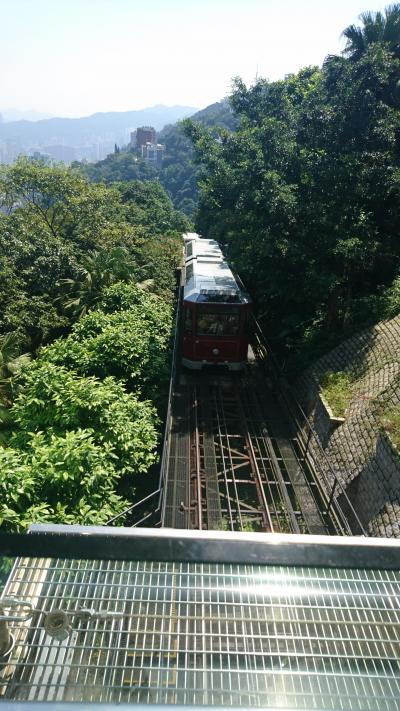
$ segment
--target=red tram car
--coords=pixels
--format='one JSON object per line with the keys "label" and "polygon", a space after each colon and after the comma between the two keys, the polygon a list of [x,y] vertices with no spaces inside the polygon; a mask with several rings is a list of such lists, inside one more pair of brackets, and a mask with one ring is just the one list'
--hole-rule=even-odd
{"label": "red tram car", "polygon": [[250,298],[240,285],[232,273],[217,242],[200,238],[196,233],[185,234],[185,268],[183,298],[183,339],[182,362],[187,368],[200,370],[204,365],[219,365],[226,366],[231,370],[241,370],[247,362],[248,344],[248,329]]}

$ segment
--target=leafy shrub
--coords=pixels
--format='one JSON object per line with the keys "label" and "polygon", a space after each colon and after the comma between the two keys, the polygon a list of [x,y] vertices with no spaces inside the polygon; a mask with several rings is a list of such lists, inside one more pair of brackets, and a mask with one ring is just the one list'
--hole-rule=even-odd
{"label": "leafy shrub", "polygon": [[141,306],[144,310],[150,302],[156,306],[160,304],[160,298],[146,290],[143,286],[132,282],[128,283],[119,281],[106,289],[100,302],[98,308],[105,313],[109,314],[121,311],[125,311],[137,306]]}
{"label": "leafy shrub", "polygon": [[60,339],[43,350],[41,359],[70,368],[83,375],[94,375],[100,378],[111,376],[122,379],[127,382],[131,388],[141,391],[145,397],[152,397],[169,378],[170,337],[172,325],[172,308],[160,298],[147,294],[143,296],[138,294],[138,289],[130,291],[119,286],[118,290],[108,290],[104,300],[105,308],[111,308],[113,304],[123,306],[126,301],[137,300],[129,309],[108,313],[98,310],[90,312],[74,326],[71,334],[65,339]]}
{"label": "leafy shrub", "polygon": [[125,391],[122,384],[109,377],[102,382],[93,377],[82,377],[66,369],[47,362],[36,361],[25,374],[24,386],[12,409],[16,424],[19,428],[10,441],[11,446],[32,452],[35,439],[31,433],[46,432],[46,436],[61,435],[68,431],[89,430],[95,444],[102,447],[112,460],[116,471],[121,475],[146,472],[156,458],[155,448],[157,441],[156,425],[157,419],[154,408],[147,402],[138,400],[136,396]]}
{"label": "leafy shrub", "polygon": [[112,446],[95,444],[93,435],[90,431],[78,430],[74,432],[68,432],[63,436],[52,434],[48,436],[41,432],[32,435],[29,449],[25,451],[11,448],[7,449],[0,449],[0,524],[9,530],[22,530],[35,521],[48,521],[69,523],[104,523],[118,511],[123,511],[129,503],[115,493],[114,488],[119,473],[114,469]]}
{"label": "leafy shrub", "polygon": [[[69,523],[104,524],[113,516],[124,511],[130,504],[118,491],[123,486],[125,491],[132,476],[146,472],[156,458],[157,420],[154,408],[148,403],[126,392],[122,384],[109,377],[102,382],[93,377],[82,377],[63,367],[39,360],[29,365],[21,378],[21,391],[11,410],[17,429],[11,437],[8,448],[0,448],[0,525],[9,530],[23,530],[36,520]],[[131,482],[128,488],[131,496],[133,490]]]}
{"label": "leafy shrub", "polygon": [[400,277],[397,277],[389,288],[385,293],[385,302],[386,312],[385,314],[386,318],[392,318],[400,313]]}

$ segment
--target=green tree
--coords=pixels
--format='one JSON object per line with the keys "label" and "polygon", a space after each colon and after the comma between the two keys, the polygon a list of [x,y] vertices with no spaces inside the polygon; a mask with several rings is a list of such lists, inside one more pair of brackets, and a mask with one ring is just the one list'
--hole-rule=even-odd
{"label": "green tree", "polygon": [[84,260],[76,279],[61,279],[59,283],[63,293],[57,300],[61,302],[65,311],[70,312],[76,318],[80,318],[86,314],[88,310],[97,304],[106,288],[115,282],[123,280],[128,281],[133,278],[136,265],[127,250],[122,247],[115,247],[110,250],[104,250],[88,254]]}
{"label": "green tree", "polygon": [[12,431],[14,424],[14,419],[10,411],[11,406],[16,393],[16,387],[15,382],[16,378],[24,367],[30,362],[30,354],[20,354],[20,342],[17,333],[8,333],[0,338],[0,446],[6,444]]}
{"label": "green tree", "polygon": [[141,282],[153,279],[154,287],[162,293],[171,292],[175,285],[175,269],[180,257],[180,231],[188,226],[186,219],[175,211],[170,200],[160,185],[149,184],[148,189],[133,185],[109,189],[102,185],[91,184],[80,174],[63,167],[53,167],[21,159],[15,165],[0,169],[0,203],[4,209],[0,213],[0,332],[17,331],[24,349],[35,351],[39,345],[66,333],[75,318],[94,306],[107,286],[119,280],[134,279]]}
{"label": "green tree", "polygon": [[[220,131],[218,136],[191,122],[186,123],[186,132],[193,142],[201,173],[201,197],[198,218],[198,230],[226,244],[229,257],[249,286],[271,335],[288,346],[300,341],[311,324],[335,334],[353,321],[359,305],[365,298],[376,297],[391,284],[397,273],[400,254],[397,236],[400,226],[399,190],[400,186],[399,143],[400,128],[397,92],[400,63],[387,40],[371,41],[357,61],[345,57],[329,59],[321,70],[309,68],[278,82],[258,81],[249,88],[236,79],[230,100],[239,125],[235,133]],[[386,10],[386,20],[396,17],[397,7]]]}
{"label": "green tree", "polygon": [[15,333],[8,333],[0,338],[0,399],[6,406],[10,406],[12,403],[14,392],[13,393],[15,377],[21,372],[22,368],[30,362],[30,355],[26,353],[20,355],[20,345],[18,337]]}
{"label": "green tree", "polygon": [[384,12],[365,12],[360,15],[361,27],[352,24],[343,31],[343,35],[347,41],[343,54],[353,60],[359,60],[371,45],[378,44],[383,45],[398,58],[400,58],[400,4],[396,3],[385,8]]}
{"label": "green tree", "polygon": [[47,521],[67,523],[104,524],[117,512],[122,512],[128,505],[128,501],[116,493],[115,488],[118,478],[112,459],[112,451],[108,444],[96,444],[90,431],[78,430],[59,435],[51,434],[48,438],[42,433],[32,434],[29,451],[19,450],[12,447],[0,451],[0,526],[8,530],[23,530],[36,521]]}
{"label": "green tree", "polygon": [[0,525],[8,530],[23,530],[33,521],[43,521],[104,524],[113,516],[127,508],[134,492],[134,485],[156,459],[157,429],[157,415],[151,405],[126,392],[122,384],[109,377],[103,380],[81,377],[65,368],[38,360],[28,365],[21,376],[20,392],[11,409],[14,428],[6,449],[0,449]]}
{"label": "green tree", "polygon": [[3,167],[0,172],[0,205],[16,218],[21,216],[31,217],[36,225],[40,225],[44,233],[55,238],[61,237],[77,244],[83,250],[92,249],[103,244],[109,233],[113,234],[118,227],[123,227],[123,214],[120,209],[118,195],[115,191],[111,190],[100,184],[90,184],[82,175],[63,166],[47,166],[42,163],[21,158],[11,166]]}
{"label": "green tree", "polygon": [[[143,476],[155,462],[160,423],[153,402],[162,412],[168,379],[175,270],[182,253],[178,230],[188,222],[174,208],[160,185],[113,187],[90,185],[84,177],[69,169],[20,160],[16,165],[0,170],[0,324],[0,334],[15,330],[15,336],[5,335],[0,361],[2,441],[6,446],[0,451],[0,525],[9,530],[23,530],[33,521],[104,523],[128,507]],[[37,359],[30,363],[19,354],[27,347],[36,352]]]}

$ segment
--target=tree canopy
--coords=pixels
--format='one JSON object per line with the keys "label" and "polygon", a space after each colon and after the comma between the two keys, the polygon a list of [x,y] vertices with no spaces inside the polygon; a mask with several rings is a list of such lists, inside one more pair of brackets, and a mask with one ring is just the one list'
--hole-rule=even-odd
{"label": "tree canopy", "polygon": [[235,82],[230,102],[239,124],[237,132],[218,131],[218,136],[188,120],[185,131],[193,143],[200,170],[199,230],[227,245],[229,255],[251,289],[270,335],[286,347],[305,338],[309,328],[321,327],[326,333],[339,334],[361,316],[363,304],[366,318],[375,312],[382,294],[397,276],[400,253],[398,235],[400,224],[400,176],[399,151],[400,121],[398,94],[400,67],[395,38],[399,8],[398,4],[387,9],[385,14],[363,15],[360,32],[365,34],[363,53],[355,55],[347,44],[343,57],[329,57],[322,68],[307,68],[281,81],[271,82],[261,79],[248,88],[239,78]]}
{"label": "tree canopy", "polygon": [[353,60],[359,60],[372,45],[377,44],[385,46],[395,57],[400,58],[400,4],[395,4],[387,6],[384,12],[365,12],[360,15],[361,26],[351,25],[343,31],[343,36],[347,41],[343,54]]}
{"label": "tree canopy", "polygon": [[176,212],[169,197],[158,183],[134,181],[109,188],[102,184],[91,184],[77,171],[23,159],[0,172],[0,372],[0,526],[9,530],[25,530],[33,520],[72,523],[104,523],[127,508],[143,490],[143,477],[155,462],[168,383],[175,276],[175,270],[181,254],[181,231],[190,225],[186,217]]}

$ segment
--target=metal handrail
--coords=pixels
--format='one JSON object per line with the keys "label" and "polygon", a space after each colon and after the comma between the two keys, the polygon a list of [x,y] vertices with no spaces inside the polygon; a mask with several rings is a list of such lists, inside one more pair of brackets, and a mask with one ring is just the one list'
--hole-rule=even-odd
{"label": "metal handrail", "polygon": [[[113,523],[121,517],[130,513],[136,508],[143,504],[152,498],[160,492],[160,489],[158,488],[142,499],[120,513],[115,516],[107,522],[107,525],[111,525]],[[156,513],[158,509],[151,513]],[[132,526],[138,525],[137,523]]]}
{"label": "metal handrail", "polygon": [[0,532],[0,548],[2,556],[15,557],[63,558],[83,560],[140,560],[203,563],[207,562],[262,565],[307,566],[342,568],[350,567],[365,569],[400,569],[400,540],[396,539],[294,534],[211,531],[199,531],[176,529],[133,528],[47,524],[31,524],[28,534],[13,534]]}
{"label": "metal handrail", "polygon": [[327,513],[333,514],[342,531],[349,535],[353,533],[347,518],[335,496],[336,488],[342,494],[358,525],[360,530],[364,536],[369,536],[362,523],[356,511],[322,447],[314,427],[291,390],[289,395],[288,391],[284,384],[284,379],[280,368],[275,356],[267,342],[260,326],[254,317],[255,335],[264,354],[264,358],[268,358],[268,362],[276,387],[284,402],[287,410],[295,425],[297,433],[303,436],[303,427],[308,431],[306,443],[299,441],[302,446],[304,458],[309,454],[309,446],[312,439],[315,444],[322,459],[329,470],[333,480],[333,486],[327,477],[323,467],[318,466],[318,470],[325,486],[321,486],[321,482],[315,471],[316,461],[312,459],[311,473],[327,505]]}

